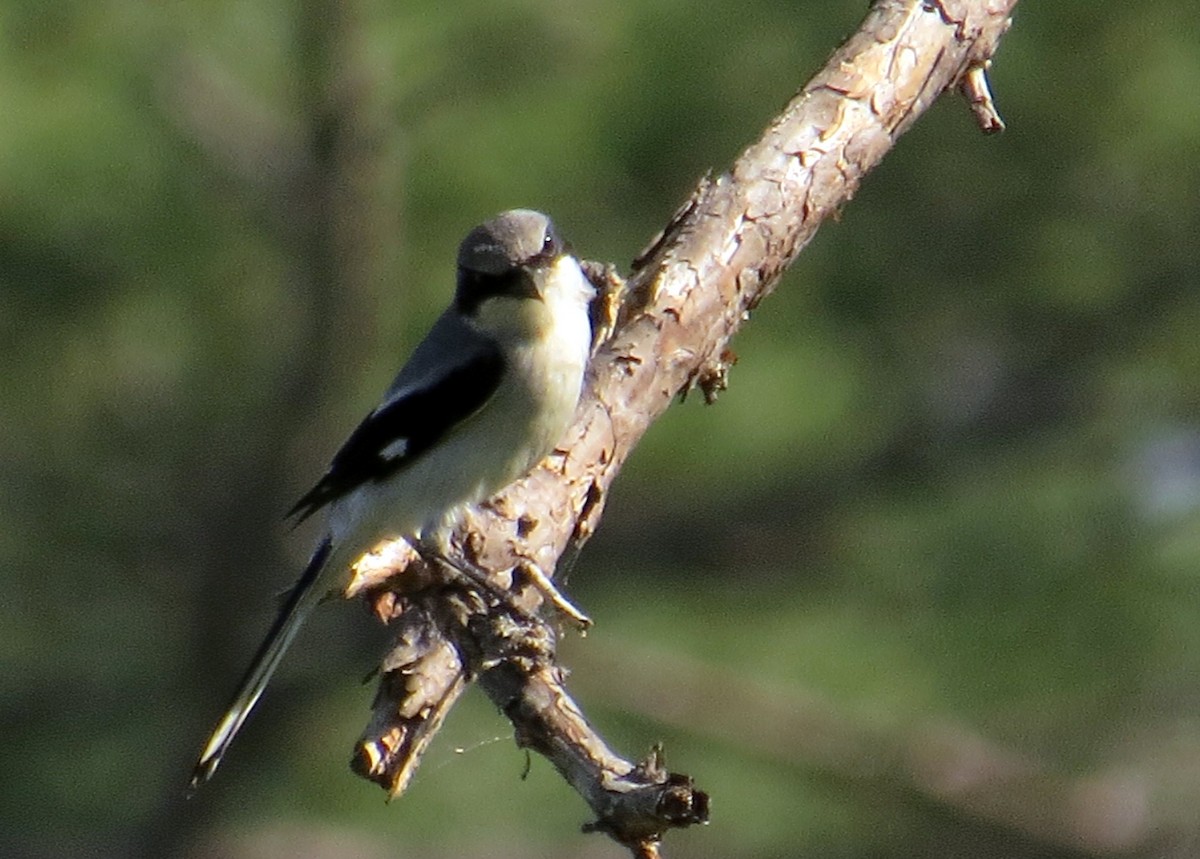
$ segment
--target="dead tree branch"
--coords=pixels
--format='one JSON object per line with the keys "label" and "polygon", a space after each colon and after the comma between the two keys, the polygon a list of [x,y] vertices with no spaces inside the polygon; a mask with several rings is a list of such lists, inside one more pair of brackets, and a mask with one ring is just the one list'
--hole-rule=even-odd
{"label": "dead tree branch", "polygon": [[[962,88],[985,132],[1000,128],[983,76],[1016,0],[934,1],[890,0],[876,3],[864,22],[725,174],[704,179],[652,244],[638,256],[626,286],[610,277],[611,336],[600,346],[590,369],[589,388],[568,438],[533,474],[472,514],[447,540],[451,550],[443,560],[399,545],[364,565],[348,595],[366,592],[381,620],[398,622],[398,644],[385,661],[373,719],[359,743],[353,767],[397,796],[408,784],[423,750],[466,683],[475,679],[514,723],[519,744],[545,755],[589,804],[598,819],[590,828],[605,831],[638,856],[655,856],[665,830],[708,820],[707,798],[687,777],[665,771],[657,753],[641,764],[621,759],[602,742],[567,693],[556,665],[553,631],[536,615],[543,599],[526,570],[553,571],[564,553],[576,551],[591,536],[601,516],[611,484],[643,432],[679,396],[697,387],[711,401],[725,385],[730,340],[824,220],[835,214],[899,137],[942,93]],[[491,586],[470,585],[438,571],[446,562],[454,569],[474,571]]]}

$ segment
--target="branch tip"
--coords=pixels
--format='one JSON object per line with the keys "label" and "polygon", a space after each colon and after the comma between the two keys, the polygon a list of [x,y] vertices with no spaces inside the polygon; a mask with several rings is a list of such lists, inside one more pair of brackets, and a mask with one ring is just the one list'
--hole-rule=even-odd
{"label": "branch tip", "polygon": [[1004,131],[1006,127],[995,106],[986,73],[991,61],[987,61],[970,66],[960,82],[960,90],[966,98],[983,134],[994,134]]}

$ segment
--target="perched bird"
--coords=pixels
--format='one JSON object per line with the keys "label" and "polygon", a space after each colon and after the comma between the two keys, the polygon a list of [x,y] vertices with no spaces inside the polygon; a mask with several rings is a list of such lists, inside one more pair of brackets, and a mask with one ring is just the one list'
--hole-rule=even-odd
{"label": "perched bird", "polygon": [[473,229],[459,246],[455,298],[415,350],[379,404],[347,438],[322,478],[288,513],[301,521],[324,509],[328,528],[254,659],[225,715],[221,718],[198,759],[190,782],[193,790],[210,778],[261,694],[302,622],[323,597],[346,587],[352,563],[387,539],[419,539],[422,533],[453,524],[465,507],[481,502],[525,474],[561,440],[577,407],[591,340],[588,306],[595,292],[546,215],[530,210],[511,210]]}

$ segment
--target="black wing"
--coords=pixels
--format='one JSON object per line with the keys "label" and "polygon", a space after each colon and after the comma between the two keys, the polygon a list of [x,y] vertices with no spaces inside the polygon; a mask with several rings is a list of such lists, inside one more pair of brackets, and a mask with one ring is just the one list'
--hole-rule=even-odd
{"label": "black wing", "polygon": [[326,473],[314,487],[302,497],[288,513],[288,517],[297,516],[297,524],[328,504],[368,482],[384,479],[420,456],[457,425],[483,407],[497,388],[503,371],[503,358],[497,348],[481,353],[464,362],[431,385],[413,390],[376,409],[363,420],[335,455]]}

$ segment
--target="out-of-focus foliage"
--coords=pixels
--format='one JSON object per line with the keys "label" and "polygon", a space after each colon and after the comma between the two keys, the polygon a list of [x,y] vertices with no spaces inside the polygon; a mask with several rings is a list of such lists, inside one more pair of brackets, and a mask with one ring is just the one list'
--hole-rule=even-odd
{"label": "out-of-focus foliage", "polygon": [[[862,2],[694,4],[681,2],[216,2],[204,4],[11,0],[0,7],[0,347],[3,366],[0,514],[0,854],[7,856],[617,856],[617,847],[576,833],[584,807],[540,760],[526,779],[503,720],[477,699],[460,706],[409,795],[391,806],[343,766],[372,696],[359,685],[387,638],[356,610],[328,611],[308,629],[219,778],[190,804],[181,800],[190,761],[308,545],[278,522],[449,295],[457,239],[487,214],[521,204],[550,210],[583,256],[627,263],[708,168],[723,169],[861,17]],[[574,572],[570,590],[599,623],[591,637],[566,643],[581,698],[603,730],[630,756],[664,738],[672,767],[692,773],[715,797],[713,826],[673,837],[667,850],[686,856],[1066,856],[1123,848],[1150,856],[1195,842],[1200,758],[1200,410],[1200,8],[1176,3],[1073,2],[1022,4],[992,74],[1007,134],[981,138],[962,104],[948,98],[922,120],[804,255],[739,339],[731,389],[710,409],[688,400],[656,424],[620,481],[603,529]],[[973,778],[986,801],[997,769],[1046,779],[1045,793],[971,805]],[[846,731],[856,764],[822,743],[819,726]],[[737,703],[730,677],[765,693]]]}

